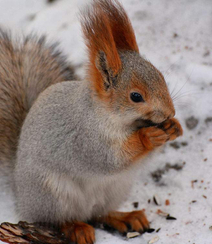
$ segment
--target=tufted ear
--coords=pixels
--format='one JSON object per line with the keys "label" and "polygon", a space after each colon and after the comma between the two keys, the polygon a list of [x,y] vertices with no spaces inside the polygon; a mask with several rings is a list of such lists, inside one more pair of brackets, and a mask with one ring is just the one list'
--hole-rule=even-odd
{"label": "tufted ear", "polygon": [[100,7],[107,15],[109,22],[109,23],[116,46],[118,50],[129,50],[139,52],[139,50],[133,28],[129,19],[126,12],[121,4],[116,0],[99,0],[95,1]]}
{"label": "tufted ear", "polygon": [[109,88],[116,85],[118,75],[121,71],[122,65],[119,55],[119,51],[126,51],[126,50],[139,52],[135,37],[134,32],[129,19],[124,9],[117,0],[93,0],[93,4],[82,13],[81,23],[87,47],[88,47],[89,59],[88,77],[92,84],[94,89],[98,95],[102,98],[109,96]]}
{"label": "tufted ear", "polygon": [[116,86],[117,82],[117,76],[111,68],[108,63],[106,55],[103,51],[100,51],[98,55],[97,54],[96,63],[96,68],[98,69],[102,76],[105,90],[107,91],[108,89],[113,88]]}
{"label": "tufted ear", "polygon": [[107,14],[104,12],[100,6],[100,1],[93,1],[93,5],[84,12],[82,14],[82,19],[81,23],[83,32],[85,37],[86,44],[88,48],[89,58],[88,77],[92,83],[94,89],[101,98],[108,97],[108,93],[106,88],[110,87],[110,76],[116,76],[120,72],[121,68],[121,61],[116,46]]}

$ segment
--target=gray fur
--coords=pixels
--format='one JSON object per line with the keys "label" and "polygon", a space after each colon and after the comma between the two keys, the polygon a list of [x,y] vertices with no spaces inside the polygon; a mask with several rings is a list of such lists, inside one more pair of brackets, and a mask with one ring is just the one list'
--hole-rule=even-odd
{"label": "gray fur", "polygon": [[[27,38],[21,47],[14,46],[9,38],[0,36],[0,55],[3,59],[0,63],[0,74],[3,78],[0,83],[0,93],[4,95],[0,101],[0,114],[5,121],[0,123],[0,132],[6,139],[0,141],[2,148],[6,148],[0,156],[1,160],[12,153],[12,159],[7,161],[15,161],[14,178],[17,209],[21,219],[31,222],[39,222],[62,223],[73,220],[84,221],[100,216],[108,214],[109,211],[116,210],[128,194],[137,167],[126,156],[125,143],[132,133],[139,125],[134,123],[139,120],[150,120],[156,123],[161,123],[174,113],[174,108],[164,80],[159,71],[134,51],[119,51],[122,67],[114,77],[106,61],[107,55],[99,57],[99,63],[95,63],[104,78],[98,82],[106,82],[105,89],[110,99],[101,100],[93,87],[92,81],[71,81],[61,82],[64,80],[73,79],[72,71],[54,49],[46,46],[43,39]],[[137,83],[147,95],[147,103],[135,104],[130,100],[130,89],[136,89]],[[5,102],[5,93],[7,98],[13,95],[12,103]],[[12,128],[6,124],[8,117],[12,123]],[[8,73],[6,65],[10,64]],[[116,11],[112,6],[111,11]],[[124,23],[128,23],[125,17]]]}
{"label": "gray fur", "polygon": [[8,33],[0,29],[0,123],[0,164],[9,165],[13,166],[17,148],[19,134],[23,122],[29,110],[36,99],[41,92],[51,85],[65,80],[74,78],[73,70],[65,60],[56,47],[56,45],[48,45],[45,40],[45,37],[38,38],[36,37],[30,36],[23,38],[23,41],[13,41]]}
{"label": "gray fur", "polygon": [[[157,70],[152,64],[142,57],[139,53],[130,51],[119,52],[123,67],[123,71],[120,78],[120,81],[122,81],[122,88],[126,89],[129,84],[129,80],[131,80],[133,76],[140,82],[151,95],[152,97],[157,99],[164,103],[168,102],[169,104],[170,100],[170,96],[166,95],[169,94],[168,90],[167,85],[160,71]],[[157,95],[163,91],[163,97],[161,97],[161,98]]]}
{"label": "gray fur", "polygon": [[111,141],[115,139],[107,136],[106,131],[111,130],[116,130],[113,124],[108,124],[108,117],[104,108],[100,103],[94,102],[91,96],[91,90],[86,82],[70,82],[64,82],[50,87],[42,93],[37,101],[31,109],[23,125],[19,143],[15,173],[17,202],[18,211],[24,220],[33,221],[61,222],[69,220],[87,220],[95,216],[106,214],[111,210],[115,210],[126,197],[132,182],[131,177],[134,168],[126,170],[125,162],[118,157],[115,152],[116,148]]}
{"label": "gray fur", "polygon": [[[135,120],[131,108],[121,115],[120,111],[114,109],[108,112],[107,104],[96,96],[88,81],[68,81],[51,86],[40,95],[28,113],[23,126],[19,142],[15,172],[17,208],[21,218],[28,221],[61,223],[65,221],[78,220],[84,221],[106,214],[110,211],[117,209],[120,204],[127,196],[132,183],[132,177],[136,169],[134,165],[130,167],[121,150],[123,141],[133,132],[131,122]],[[119,76],[118,85],[114,88],[122,100],[126,98],[121,95],[133,75],[138,76],[138,81],[149,87],[149,94],[154,93],[151,89],[155,86],[162,86],[166,89],[166,85],[159,72],[149,63],[133,52],[121,54],[123,70]],[[164,100],[158,96],[156,100],[162,110]],[[157,96],[157,89],[155,89],[155,96]]]}
{"label": "gray fur", "polygon": [[[122,122],[128,123],[129,126],[133,124],[137,120],[142,121],[141,125],[145,125],[144,120],[151,120],[152,123],[158,124],[175,115],[175,111],[172,99],[169,93],[167,85],[163,76],[150,62],[145,59],[138,53],[134,51],[120,51],[119,54],[121,59],[122,65],[122,69],[117,78],[118,81],[115,90],[116,94],[120,94],[114,102],[113,105],[114,109],[120,118],[122,116]],[[135,111],[135,104],[125,103],[128,98],[130,94],[125,92],[130,90],[132,86],[132,83],[138,87],[142,88],[145,92],[148,98],[145,102],[138,105],[141,109],[144,108],[144,110],[139,112]],[[145,109],[146,109],[152,112],[146,114]]]}

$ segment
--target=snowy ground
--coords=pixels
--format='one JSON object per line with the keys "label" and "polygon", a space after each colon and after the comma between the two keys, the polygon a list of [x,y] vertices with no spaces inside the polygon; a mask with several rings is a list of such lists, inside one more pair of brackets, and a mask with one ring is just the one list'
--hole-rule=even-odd
{"label": "snowy ground", "polygon": [[[180,0],[176,1],[164,0],[121,0],[126,9],[134,26],[141,54],[148,58],[151,62],[163,72],[175,99],[177,115],[184,129],[184,136],[178,139],[174,145],[169,143],[159,152],[148,159],[136,180],[134,188],[127,201],[123,205],[122,210],[129,211],[134,209],[132,202],[138,202],[141,209],[145,208],[152,227],[156,229],[161,228],[158,233],[146,234],[134,239],[126,240],[118,235],[113,235],[100,230],[96,230],[97,243],[124,243],[144,244],[156,236],[160,237],[156,244],[212,244],[212,232],[209,228],[212,224],[212,119],[212,0]],[[82,76],[83,72],[82,64],[86,62],[86,54],[77,17],[77,8],[90,1],[80,0],[59,0],[49,4],[44,0],[0,0],[0,27],[10,28],[14,34],[35,32],[48,34],[50,40],[57,40],[61,42],[61,48],[78,69],[78,73]],[[4,176],[4,172],[0,172],[0,222],[8,221],[17,222],[14,210],[14,204],[11,191],[6,186],[6,180]],[[158,209],[164,211],[177,218],[177,220],[168,220],[157,214]],[[156,193],[162,205],[158,207],[152,199]],[[165,204],[166,199],[170,201],[170,205]]]}

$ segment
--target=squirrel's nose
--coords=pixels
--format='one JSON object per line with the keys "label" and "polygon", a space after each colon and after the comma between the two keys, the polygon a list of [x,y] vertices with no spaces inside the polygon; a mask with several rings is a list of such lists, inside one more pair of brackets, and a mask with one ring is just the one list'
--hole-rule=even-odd
{"label": "squirrel's nose", "polygon": [[174,117],[175,115],[175,110],[173,110],[169,115],[167,118],[168,119],[170,119]]}

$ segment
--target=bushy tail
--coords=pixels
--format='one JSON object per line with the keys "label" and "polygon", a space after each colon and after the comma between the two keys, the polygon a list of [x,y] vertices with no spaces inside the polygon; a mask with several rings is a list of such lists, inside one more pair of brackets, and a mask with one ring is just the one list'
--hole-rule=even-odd
{"label": "bushy tail", "polygon": [[19,136],[23,122],[29,110],[36,99],[41,92],[51,85],[66,80],[73,80],[74,78],[73,70],[66,62],[60,53],[56,49],[55,45],[51,46],[47,45],[44,37],[38,39],[34,37],[26,37],[22,43],[23,44],[12,42],[9,34],[1,30],[0,31],[0,163],[4,163],[11,162],[15,158],[18,141]]}

